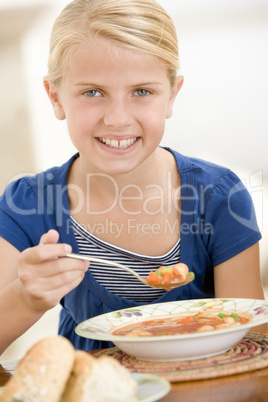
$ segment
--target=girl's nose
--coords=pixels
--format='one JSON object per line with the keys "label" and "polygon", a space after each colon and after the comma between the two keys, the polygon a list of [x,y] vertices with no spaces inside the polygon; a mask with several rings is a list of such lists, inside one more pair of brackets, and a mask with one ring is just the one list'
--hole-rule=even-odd
{"label": "girl's nose", "polygon": [[117,128],[127,127],[132,124],[132,116],[126,101],[120,100],[121,101],[116,101],[110,102],[106,109],[104,117],[104,121],[105,125]]}

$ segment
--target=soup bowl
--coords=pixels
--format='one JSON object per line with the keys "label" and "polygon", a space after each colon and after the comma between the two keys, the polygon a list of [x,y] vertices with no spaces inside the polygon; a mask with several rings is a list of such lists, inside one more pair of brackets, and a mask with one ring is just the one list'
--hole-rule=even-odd
{"label": "soup bowl", "polygon": [[[146,305],[117,311],[101,315],[87,320],[79,324],[76,328],[76,333],[81,336],[93,339],[110,341],[124,352],[140,360],[161,362],[198,359],[224,353],[243,338],[252,327],[268,322],[268,302],[263,300],[249,299],[197,299]],[[187,325],[184,333],[166,334],[162,330],[155,335],[151,335],[146,332],[144,337],[132,332],[131,336],[117,334],[117,331],[131,324],[135,325],[142,330],[144,323],[160,319],[162,328],[165,319],[177,320],[177,317],[192,318],[199,315],[208,316],[235,317],[232,321],[235,326],[217,327],[209,327],[203,332],[189,332]],[[239,316],[247,317],[243,322],[239,322]]]}

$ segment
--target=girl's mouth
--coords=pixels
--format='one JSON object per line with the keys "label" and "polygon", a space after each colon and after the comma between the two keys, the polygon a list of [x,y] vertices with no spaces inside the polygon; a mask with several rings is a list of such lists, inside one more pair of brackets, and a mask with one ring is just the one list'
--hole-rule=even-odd
{"label": "girl's mouth", "polygon": [[99,137],[98,140],[102,143],[106,145],[111,148],[119,149],[123,149],[127,148],[133,144],[137,141],[137,137],[126,139],[120,139],[122,140],[106,138]]}

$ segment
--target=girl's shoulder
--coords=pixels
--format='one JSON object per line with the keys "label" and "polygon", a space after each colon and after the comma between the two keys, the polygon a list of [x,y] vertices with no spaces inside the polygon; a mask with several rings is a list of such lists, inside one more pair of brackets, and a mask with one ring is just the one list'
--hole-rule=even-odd
{"label": "girl's shoulder", "polygon": [[75,155],[62,165],[60,166],[55,166],[44,171],[40,172],[36,174],[30,174],[22,176],[21,177],[11,181],[7,186],[2,196],[14,196],[15,192],[18,195],[31,192],[36,194],[40,189],[44,189],[50,186],[56,185],[60,185],[65,186],[67,183],[67,178],[70,167],[74,160],[76,159],[77,155]]}
{"label": "girl's shoulder", "polygon": [[[28,247],[38,244],[41,236],[44,233],[50,228],[62,228],[65,221],[68,216],[68,197],[66,189],[67,178],[68,172],[73,160],[77,156],[74,156],[62,166],[52,168],[46,171],[33,175],[29,175],[13,181],[8,185],[0,198],[0,235],[21,251]],[[9,230],[5,230],[8,226]]]}
{"label": "girl's shoulder", "polygon": [[181,180],[182,185],[191,184],[195,185],[202,184],[203,186],[210,185],[208,186],[220,185],[220,183],[225,181],[229,182],[231,186],[236,183],[240,181],[237,175],[227,167],[205,160],[199,158],[188,156],[183,155],[173,150],[167,149],[173,154],[176,161]]}

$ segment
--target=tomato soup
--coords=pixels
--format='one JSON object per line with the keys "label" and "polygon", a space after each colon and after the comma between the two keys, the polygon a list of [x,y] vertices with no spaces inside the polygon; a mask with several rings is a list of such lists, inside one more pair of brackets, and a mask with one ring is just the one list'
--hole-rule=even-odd
{"label": "tomato soup", "polygon": [[182,334],[187,334],[218,330],[242,325],[249,322],[253,316],[249,313],[245,312],[232,312],[218,311],[217,314],[204,312],[198,312],[190,315],[177,315],[150,319],[125,325],[112,331],[112,334],[117,336],[140,337],[162,336],[166,336]]}

